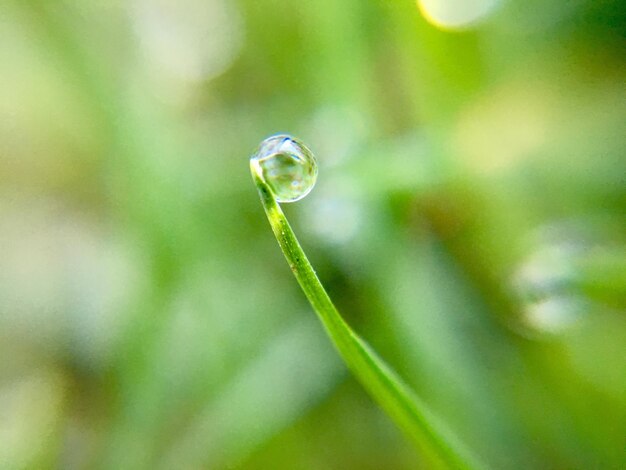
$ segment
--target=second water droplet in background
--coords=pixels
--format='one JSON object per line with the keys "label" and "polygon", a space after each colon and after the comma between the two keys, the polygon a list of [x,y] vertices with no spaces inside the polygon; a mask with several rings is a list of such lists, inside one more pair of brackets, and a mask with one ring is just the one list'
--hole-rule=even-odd
{"label": "second water droplet in background", "polygon": [[264,140],[260,145],[257,151],[250,159],[257,164],[264,182],[272,189],[278,202],[293,202],[301,199],[309,193],[315,184],[317,176],[317,162],[311,151],[297,139],[287,135],[275,135]]}

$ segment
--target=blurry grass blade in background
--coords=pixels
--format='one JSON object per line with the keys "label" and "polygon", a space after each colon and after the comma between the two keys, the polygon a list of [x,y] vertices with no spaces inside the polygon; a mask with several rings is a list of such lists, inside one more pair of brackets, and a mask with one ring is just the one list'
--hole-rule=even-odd
{"label": "blurry grass blade in background", "polygon": [[[236,468],[258,447],[304,415],[311,406],[322,401],[344,375],[343,368],[331,349],[323,347],[325,339],[311,317],[300,317],[288,322],[242,370],[229,380],[218,394],[198,412],[185,432],[181,433],[158,465],[159,469],[186,468]],[[304,359],[301,351],[307,351]]]}
{"label": "blurry grass blade in background", "polygon": [[[433,416],[424,403],[420,401],[365,341],[360,338],[341,317],[319,280],[293,232],[277,201],[276,192],[281,193],[286,186],[292,189],[302,182],[298,180],[304,170],[298,167],[299,162],[315,167],[315,160],[310,151],[296,140],[286,136],[272,136],[264,141],[250,161],[251,172],[272,229],[283,252],[296,278],[312,306],[315,310],[344,361],[368,391],[382,407],[415,442],[426,457],[428,463],[445,468],[477,468],[482,467],[443,425]],[[308,193],[315,181],[314,177],[302,190],[302,197]],[[292,172],[293,181],[287,182],[286,175]],[[286,201],[300,200],[295,194]],[[268,164],[268,160],[275,160],[275,165]],[[311,168],[311,173],[316,174],[316,168]]]}

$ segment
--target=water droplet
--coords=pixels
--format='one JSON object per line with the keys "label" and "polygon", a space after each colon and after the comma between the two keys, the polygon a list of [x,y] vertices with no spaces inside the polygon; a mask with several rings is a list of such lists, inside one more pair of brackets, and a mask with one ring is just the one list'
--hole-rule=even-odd
{"label": "water droplet", "polygon": [[591,306],[580,286],[580,263],[589,251],[588,242],[570,226],[544,226],[534,238],[533,248],[517,269],[512,279],[513,293],[520,303],[521,313],[519,326],[523,327],[525,333],[544,335],[554,335],[564,333],[578,323]]}
{"label": "water droplet", "polygon": [[265,182],[270,187],[278,202],[293,202],[301,199],[309,193],[315,184],[317,176],[317,162],[311,151],[297,139],[287,135],[275,135],[264,140],[260,145],[256,153],[251,157],[251,161]]}
{"label": "water droplet", "polygon": [[576,296],[567,294],[562,296],[558,295],[549,296],[530,302],[524,306],[523,317],[523,321],[526,327],[531,328],[535,333],[554,334],[558,334],[563,333],[573,326],[580,319],[584,312],[586,307],[584,300]]}

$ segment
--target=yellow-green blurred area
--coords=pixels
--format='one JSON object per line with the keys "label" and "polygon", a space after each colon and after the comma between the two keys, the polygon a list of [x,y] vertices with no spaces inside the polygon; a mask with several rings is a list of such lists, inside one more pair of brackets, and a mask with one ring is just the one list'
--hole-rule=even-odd
{"label": "yellow-green blurred area", "polygon": [[157,0],[113,1],[5,0],[0,3],[0,469],[427,469],[418,453],[347,372],[298,287],[272,235],[249,174],[248,159],[261,139],[278,132],[299,136],[319,158],[319,182],[307,199],[284,208],[319,274],[346,320],[389,362],[435,412],[491,469],[618,469],[626,460],[626,4],[619,0],[317,0]]}

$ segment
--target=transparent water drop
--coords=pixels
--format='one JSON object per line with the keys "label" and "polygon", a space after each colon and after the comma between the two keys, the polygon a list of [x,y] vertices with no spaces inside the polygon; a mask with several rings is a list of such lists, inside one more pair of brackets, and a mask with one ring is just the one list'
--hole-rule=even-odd
{"label": "transparent water drop", "polygon": [[512,278],[513,293],[520,305],[520,326],[528,333],[534,335],[555,335],[565,333],[582,320],[591,305],[585,293],[581,289],[581,280],[580,263],[589,252],[589,243],[569,225],[542,226],[536,235],[529,253],[516,270]]}
{"label": "transparent water drop", "polygon": [[251,158],[251,162],[255,167],[259,174],[272,191],[278,202],[293,202],[302,199],[309,193],[315,184],[317,177],[317,162],[311,151],[301,142],[296,138],[286,135],[276,135],[268,138],[263,141],[256,152]]}

